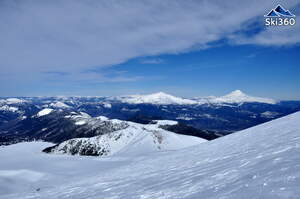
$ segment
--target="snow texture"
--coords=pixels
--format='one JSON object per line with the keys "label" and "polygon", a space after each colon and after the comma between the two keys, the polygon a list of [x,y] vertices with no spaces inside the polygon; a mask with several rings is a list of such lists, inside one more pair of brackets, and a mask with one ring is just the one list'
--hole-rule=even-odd
{"label": "snow texture", "polygon": [[132,156],[115,156],[104,158],[46,154],[39,152],[44,148],[52,144],[39,142],[33,143],[21,143],[0,148],[0,199],[49,198],[53,199],[64,198],[71,198],[75,199],[84,198],[96,199],[101,198],[133,198],[154,199],[161,198],[216,199],[298,199],[300,194],[300,112],[208,142],[184,149]]}
{"label": "snow texture", "polygon": [[75,121],[75,125],[83,125],[87,123],[83,120],[81,120],[76,122]]}
{"label": "snow texture", "polygon": [[37,113],[37,117],[41,117],[49,114],[53,111],[53,109],[47,108],[46,108],[42,110]]}

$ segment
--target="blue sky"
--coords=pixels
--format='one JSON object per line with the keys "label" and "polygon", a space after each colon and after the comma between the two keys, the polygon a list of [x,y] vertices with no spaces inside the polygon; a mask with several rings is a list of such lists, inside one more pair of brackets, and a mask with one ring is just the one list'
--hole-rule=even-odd
{"label": "blue sky", "polygon": [[[279,3],[298,17],[300,13],[300,5],[298,0],[276,1],[272,0],[262,1],[257,0],[241,2],[237,0],[225,1],[216,0],[208,1],[181,0],[151,1],[137,1],[133,0],[113,1],[16,1],[2,0],[0,4],[0,36],[0,96],[85,95],[94,96],[148,93],[162,91],[175,95],[188,97],[213,95],[220,96],[238,88],[251,95],[281,99],[300,99],[300,63],[299,59],[300,27],[299,23],[292,27],[274,27],[266,28],[263,24],[263,15],[267,13]],[[236,10],[229,14],[227,10]]]}
{"label": "blue sky", "polygon": [[[113,70],[123,70],[132,76],[141,77],[139,83],[129,82],[123,85],[131,93],[147,93],[162,90],[177,95],[190,96],[223,95],[233,90],[238,89],[248,93],[260,96],[270,96],[278,99],[282,98],[287,99],[300,99],[300,62],[299,58],[300,47],[279,48],[261,47],[253,45],[236,46],[224,45],[218,47],[176,55],[164,55],[152,57],[138,58],[116,66]],[[142,63],[146,60],[151,63]]]}

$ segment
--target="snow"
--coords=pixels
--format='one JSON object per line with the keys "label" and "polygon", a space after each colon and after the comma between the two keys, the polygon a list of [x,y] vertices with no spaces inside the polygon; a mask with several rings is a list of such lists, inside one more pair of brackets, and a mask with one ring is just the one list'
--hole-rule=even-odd
{"label": "snow", "polygon": [[69,113],[72,115],[66,115],[65,118],[70,118],[74,120],[75,122],[81,120],[87,120],[91,118],[92,117],[88,114],[84,112],[78,112],[80,113],[74,112]]}
{"label": "snow", "polygon": [[177,121],[167,120],[154,120],[154,123],[155,121],[157,125],[176,125],[179,123]]}
{"label": "snow", "polygon": [[85,118],[89,118],[92,117],[88,114],[84,112],[80,112],[81,116]]}
{"label": "snow", "polygon": [[6,103],[9,104],[17,104],[26,102],[26,100],[15,98],[8,98],[7,100],[6,98]]}
{"label": "snow", "polygon": [[151,94],[147,95],[133,95],[118,97],[115,99],[119,100],[124,103],[137,104],[150,104],[167,105],[171,104],[182,105],[193,105],[198,104],[196,105],[211,104],[218,104],[223,105],[235,103],[240,104],[247,102],[254,102],[271,104],[275,104],[278,102],[275,100],[267,98],[257,97],[250,96],[246,94],[239,90],[236,90],[224,96],[218,97],[213,96],[203,97],[199,97],[191,99],[187,99],[174,96],[161,92]]}
{"label": "snow", "polygon": [[99,117],[95,117],[100,120],[105,121],[109,120],[110,119],[104,116],[97,116]]}
{"label": "snow", "polygon": [[267,111],[264,112],[260,114],[262,117],[268,118],[272,118],[276,117],[279,113],[275,112]]}
{"label": "snow", "polygon": [[141,110],[139,109],[129,109],[124,107],[120,110],[123,111],[124,111],[127,112],[125,111],[132,112],[138,112]]}
{"label": "snow", "polygon": [[43,174],[42,174],[38,172],[31,171],[29,170],[21,169],[19,170],[1,170],[0,173],[0,177],[3,178],[18,178],[18,180],[26,180],[30,182],[33,182],[38,180],[42,178]]}
{"label": "snow", "polygon": [[[160,120],[155,124],[151,124],[145,125],[132,122],[127,122],[123,121],[123,123],[127,123],[127,127],[113,132],[89,138],[77,138],[66,141],[60,144],[52,150],[53,153],[57,153],[80,154],[85,153],[87,148],[94,153],[100,154],[102,156],[109,156],[117,154],[121,154],[124,156],[141,154],[145,154],[157,151],[174,150],[187,147],[206,142],[206,140],[199,138],[195,137],[176,134],[159,128],[160,125],[174,125],[178,123],[176,121]],[[86,123],[86,121],[79,121],[74,124],[78,125],[82,125]]]}
{"label": "snow", "polygon": [[21,143],[0,148],[0,157],[1,161],[0,168],[0,199],[28,198],[50,198],[54,199],[63,198],[89,198],[93,199],[102,198],[162,198],[166,199],[173,198],[238,199],[242,198],[287,199],[299,199],[300,191],[299,187],[300,183],[300,112],[208,142],[187,148],[178,150],[132,156],[117,155],[105,158],[46,154],[39,152],[44,148],[51,145],[50,143],[37,142],[33,143]]}
{"label": "snow", "polygon": [[75,125],[82,125],[86,124],[86,121],[82,120],[75,122]]}
{"label": "snow", "polygon": [[13,112],[17,112],[20,110],[16,107],[9,106],[7,105],[3,105],[5,106],[0,106],[0,111],[8,111]]}
{"label": "snow", "polygon": [[206,99],[211,103],[238,103],[251,102],[255,102],[271,104],[276,104],[276,101],[272,99],[267,98],[255,97],[247,95],[241,91],[240,90],[236,90],[224,96],[220,97],[211,97]]}
{"label": "snow", "polygon": [[103,103],[103,106],[106,108],[112,108],[112,105],[109,103]]}
{"label": "snow", "polygon": [[37,117],[45,116],[46,115],[50,114],[53,110],[54,109],[46,108],[42,110],[37,113]]}
{"label": "snow", "polygon": [[180,105],[187,104],[197,104],[197,102],[193,100],[180,98],[181,97],[177,97],[161,92],[156,93],[147,95],[134,95],[123,97],[120,98],[122,102],[126,103],[137,104],[147,103],[150,104],[159,104],[163,105],[172,104],[176,104]]}
{"label": "snow", "polygon": [[184,116],[178,116],[180,117],[176,117],[176,119],[181,120],[193,120],[196,118]]}
{"label": "snow", "polygon": [[51,102],[50,107],[59,108],[69,108],[71,107],[62,102],[58,101],[53,103],[52,104]]}

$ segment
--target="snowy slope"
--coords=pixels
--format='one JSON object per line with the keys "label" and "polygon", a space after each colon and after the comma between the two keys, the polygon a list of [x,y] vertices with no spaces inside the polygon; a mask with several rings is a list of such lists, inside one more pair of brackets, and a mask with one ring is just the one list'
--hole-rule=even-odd
{"label": "snowy slope", "polygon": [[160,92],[156,93],[147,95],[139,95],[123,96],[118,99],[125,103],[140,104],[144,103],[153,104],[177,104],[181,105],[184,104],[197,104],[197,102],[189,99],[185,99],[178,97],[173,96],[162,92]]}
{"label": "snowy slope", "polygon": [[0,168],[0,199],[23,198],[50,198],[54,199],[63,198],[145,198],[183,198],[196,199],[200,198],[211,199],[217,198],[222,199],[298,199],[300,194],[300,112],[252,128],[192,147],[180,150],[155,153],[143,156],[129,157],[117,156],[106,158],[100,158],[76,156],[49,155],[38,152],[48,144],[42,143],[23,143],[0,148],[0,159],[6,161],[1,161]]}
{"label": "snowy slope", "polygon": [[[157,124],[150,124],[146,125],[130,122],[126,122],[127,128],[101,135],[89,138],[76,138],[65,141],[54,147],[50,147],[44,151],[59,154],[65,153],[75,155],[75,154],[84,155],[93,155],[108,156],[116,154],[123,155],[131,155],[144,154],[156,151],[172,150],[179,149],[205,142],[207,140],[195,137],[176,134],[159,128],[159,125],[165,124],[169,124],[173,125],[177,123],[173,121],[158,121]],[[114,121],[114,123],[124,123],[123,121],[115,120],[109,120],[106,118],[103,119],[109,121]],[[83,126],[88,121],[82,120],[75,122],[77,123],[81,122]]]}
{"label": "snowy slope", "polygon": [[46,108],[38,112],[36,116],[39,117],[40,117],[50,114],[53,110],[54,109]]}

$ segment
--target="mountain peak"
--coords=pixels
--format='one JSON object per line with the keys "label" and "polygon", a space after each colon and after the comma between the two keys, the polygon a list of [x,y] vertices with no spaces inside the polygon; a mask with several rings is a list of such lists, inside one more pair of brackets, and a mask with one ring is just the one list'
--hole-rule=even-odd
{"label": "mountain peak", "polygon": [[257,97],[250,96],[244,93],[240,90],[236,90],[224,96],[219,97],[212,100],[210,101],[217,103],[236,103],[253,102],[266,103],[271,104],[275,104],[276,102],[275,100],[267,98]]}
{"label": "mountain peak", "polygon": [[233,91],[226,96],[245,96],[247,95],[240,90],[236,90],[234,91]]}
{"label": "mountain peak", "polygon": [[124,98],[122,98],[122,101],[127,103],[140,104],[144,103],[153,104],[196,104],[197,102],[193,100],[187,99],[182,98],[178,97],[162,92],[156,92],[158,93],[154,93],[146,95],[136,95],[128,96]]}
{"label": "mountain peak", "polygon": [[150,96],[155,96],[164,97],[168,97],[173,96],[164,92],[160,92],[162,91],[154,93],[147,95]]}

